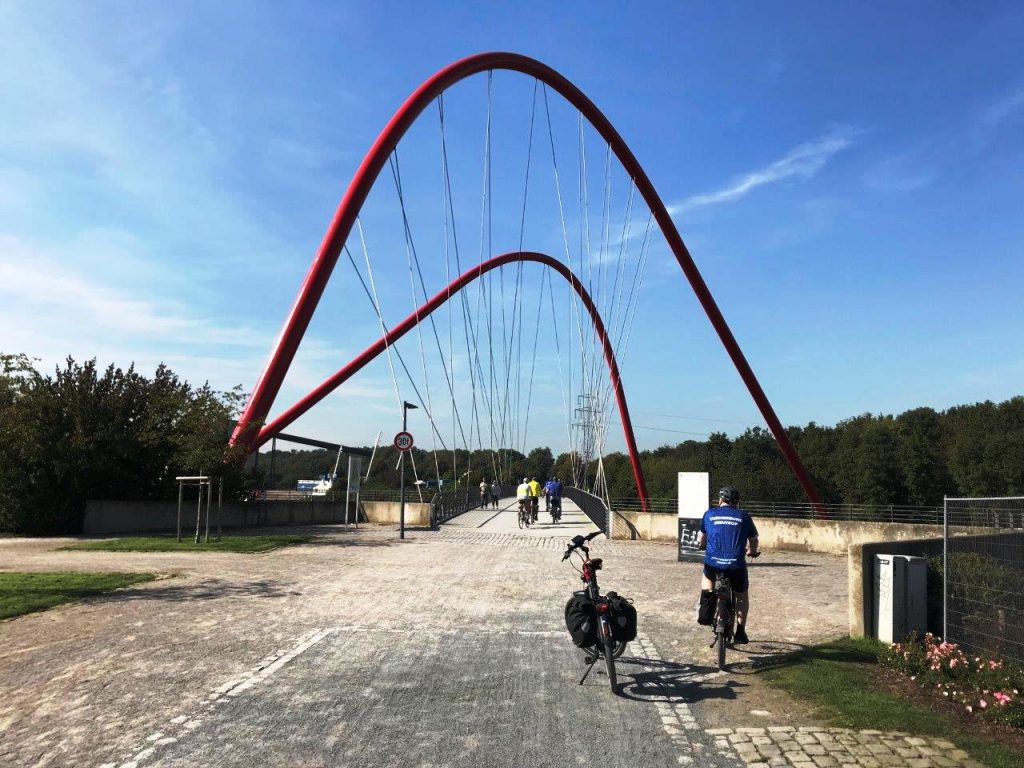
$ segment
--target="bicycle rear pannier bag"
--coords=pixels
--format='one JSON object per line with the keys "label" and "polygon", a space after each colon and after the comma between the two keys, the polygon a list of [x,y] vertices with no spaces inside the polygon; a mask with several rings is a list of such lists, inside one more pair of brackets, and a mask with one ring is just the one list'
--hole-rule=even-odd
{"label": "bicycle rear pannier bag", "polygon": [[607,593],[613,638],[618,642],[628,642],[636,639],[638,622],[637,611],[629,599],[621,596],[614,592]]}
{"label": "bicycle rear pannier bag", "polygon": [[579,647],[588,647],[597,644],[598,636],[593,603],[586,594],[575,594],[567,603],[565,607],[565,619],[567,628],[575,645]]}

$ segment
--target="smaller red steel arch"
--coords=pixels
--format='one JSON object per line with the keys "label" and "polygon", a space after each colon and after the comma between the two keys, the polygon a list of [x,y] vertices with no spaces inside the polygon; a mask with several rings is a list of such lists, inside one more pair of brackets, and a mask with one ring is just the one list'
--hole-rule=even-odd
{"label": "smaller red steel arch", "polygon": [[305,397],[262,428],[248,448],[253,451],[267,442],[392,345],[472,281],[495,269],[514,262],[536,262],[549,267],[566,279],[579,296],[591,319],[601,343],[611,382],[614,390],[635,482],[643,511],[648,512],[648,495],[620,373],[611,343],[598,310],[584,286],[569,268],[551,256],[534,252],[511,252],[487,260],[466,271],[350,362],[314,389]]}

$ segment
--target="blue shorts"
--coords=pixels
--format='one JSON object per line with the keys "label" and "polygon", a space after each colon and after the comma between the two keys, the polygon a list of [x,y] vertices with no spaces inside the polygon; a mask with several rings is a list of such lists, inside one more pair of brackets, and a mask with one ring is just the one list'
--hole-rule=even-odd
{"label": "blue shorts", "polygon": [[729,579],[734,592],[739,593],[747,593],[749,586],[748,570],[745,565],[739,567],[726,569],[718,568],[709,564],[705,563],[703,571],[705,577],[713,582],[719,573],[725,574]]}

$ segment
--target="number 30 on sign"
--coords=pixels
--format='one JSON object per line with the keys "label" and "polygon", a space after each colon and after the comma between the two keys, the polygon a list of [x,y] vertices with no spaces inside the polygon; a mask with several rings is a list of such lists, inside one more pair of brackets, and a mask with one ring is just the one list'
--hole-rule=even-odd
{"label": "number 30 on sign", "polygon": [[413,447],[414,443],[413,437],[411,433],[404,431],[396,434],[394,441],[395,447],[400,451],[408,451]]}

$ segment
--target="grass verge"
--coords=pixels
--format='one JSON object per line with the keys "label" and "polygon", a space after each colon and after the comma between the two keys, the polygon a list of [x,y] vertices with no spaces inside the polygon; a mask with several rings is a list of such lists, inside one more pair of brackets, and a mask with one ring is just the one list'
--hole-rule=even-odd
{"label": "grass verge", "polygon": [[132,585],[153,580],[157,575],[146,573],[116,573],[48,572],[31,573],[13,572],[0,572],[0,620],[47,609],[57,605]]}
{"label": "grass verge", "polygon": [[966,722],[944,710],[941,701],[934,706],[896,692],[884,680],[885,670],[876,663],[884,645],[876,641],[862,638],[847,638],[809,648],[766,669],[761,673],[766,682],[814,705],[819,716],[831,725],[844,728],[902,731],[917,735],[938,736],[952,741],[971,754],[973,758],[992,768],[1016,768],[1021,765],[1018,751],[995,740],[990,733],[982,733],[977,722]]}
{"label": "grass verge", "polygon": [[248,553],[260,553],[283,547],[307,543],[317,537],[310,535],[225,536],[218,540],[212,539],[207,543],[195,544],[191,537],[185,538],[179,543],[173,535],[116,538],[77,543],[63,548],[69,550],[128,551],[145,552],[202,552],[206,551]]}

